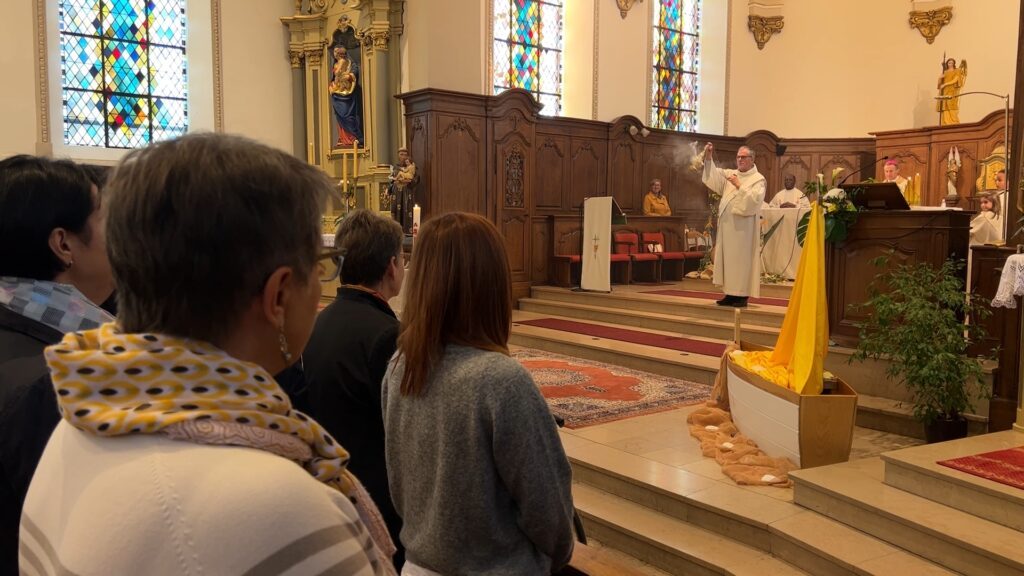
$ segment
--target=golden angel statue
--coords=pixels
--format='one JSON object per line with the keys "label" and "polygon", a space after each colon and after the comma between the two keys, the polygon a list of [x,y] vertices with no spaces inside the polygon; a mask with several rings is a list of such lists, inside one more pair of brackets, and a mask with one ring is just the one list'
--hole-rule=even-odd
{"label": "golden angel statue", "polygon": [[937,83],[937,87],[940,93],[936,105],[936,109],[940,115],[940,125],[950,125],[959,123],[959,96],[966,80],[967,74],[967,67],[966,60],[961,60],[961,65],[957,68],[955,58],[944,59],[942,75]]}

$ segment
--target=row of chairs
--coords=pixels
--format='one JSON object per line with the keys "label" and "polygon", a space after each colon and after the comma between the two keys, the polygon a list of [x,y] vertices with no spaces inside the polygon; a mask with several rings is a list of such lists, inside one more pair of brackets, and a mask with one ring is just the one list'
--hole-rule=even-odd
{"label": "row of chairs", "polygon": [[676,281],[681,280],[685,272],[685,264],[687,260],[698,262],[705,256],[708,244],[700,242],[701,238],[687,228],[684,235],[687,246],[685,251],[665,251],[666,245],[664,234],[660,232],[645,232],[637,233],[625,231],[614,232],[614,244],[611,261],[614,268],[615,263],[625,264],[627,285],[634,281],[634,265],[642,265],[650,268],[652,279],[660,284],[664,279],[666,263],[670,271],[669,279]]}
{"label": "row of chairs", "polygon": [[[649,270],[649,279],[659,283],[665,279],[680,280],[686,271],[688,261],[693,264],[692,268],[696,268],[709,249],[711,243],[703,235],[693,230],[685,229],[683,236],[685,243],[685,251],[666,251],[667,245],[663,232],[636,232],[621,230],[614,233],[613,251],[610,256],[612,271],[621,270],[624,274],[620,276],[627,285],[634,281],[634,263],[639,270]],[[578,254],[563,254],[555,253],[552,258],[556,268],[554,274],[555,284],[568,285],[578,281],[578,273],[582,257]]]}

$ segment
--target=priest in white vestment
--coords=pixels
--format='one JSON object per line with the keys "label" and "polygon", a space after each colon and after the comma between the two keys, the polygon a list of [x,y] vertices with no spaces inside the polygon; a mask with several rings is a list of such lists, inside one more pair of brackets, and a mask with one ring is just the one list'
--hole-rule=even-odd
{"label": "priest in white vestment", "polygon": [[884,164],[883,173],[884,177],[883,182],[890,183],[896,183],[901,193],[906,197],[906,188],[909,180],[899,175],[899,163],[895,160],[889,160]]}
{"label": "priest in white vestment", "polygon": [[769,208],[810,208],[810,204],[804,192],[795,187],[796,180],[795,176],[791,174],[787,174],[784,179],[785,188],[777,192],[769,204]]}
{"label": "priest in white vestment", "polygon": [[737,170],[717,168],[713,158],[713,147],[710,143],[705,146],[703,181],[706,186],[721,196],[715,247],[713,284],[722,287],[725,297],[715,303],[725,306],[746,307],[748,297],[759,297],[760,277],[760,260],[758,256],[760,240],[759,227],[760,214],[766,191],[766,181],[756,168],[754,151],[744,145],[737,152]]}

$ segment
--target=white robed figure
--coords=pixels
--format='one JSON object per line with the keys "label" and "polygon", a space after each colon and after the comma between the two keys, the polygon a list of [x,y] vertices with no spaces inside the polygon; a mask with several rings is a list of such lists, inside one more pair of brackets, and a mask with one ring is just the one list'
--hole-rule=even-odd
{"label": "white robed figure", "polygon": [[754,151],[744,145],[737,152],[737,170],[717,168],[713,158],[713,147],[710,143],[705,146],[703,180],[706,186],[721,196],[715,245],[713,284],[722,287],[726,297],[716,303],[720,305],[741,307],[746,306],[748,297],[759,297],[761,264],[758,255],[760,239],[759,234],[760,214],[766,191],[766,179],[756,170]]}

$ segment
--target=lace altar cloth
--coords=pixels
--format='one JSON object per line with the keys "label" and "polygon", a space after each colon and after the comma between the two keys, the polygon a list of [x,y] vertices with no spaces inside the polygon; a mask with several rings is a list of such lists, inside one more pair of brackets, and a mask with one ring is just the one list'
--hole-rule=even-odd
{"label": "lace altar cloth", "polygon": [[1015,296],[1024,296],[1024,254],[1015,254],[1008,257],[1004,265],[996,294],[991,303],[991,307],[1017,308]]}

